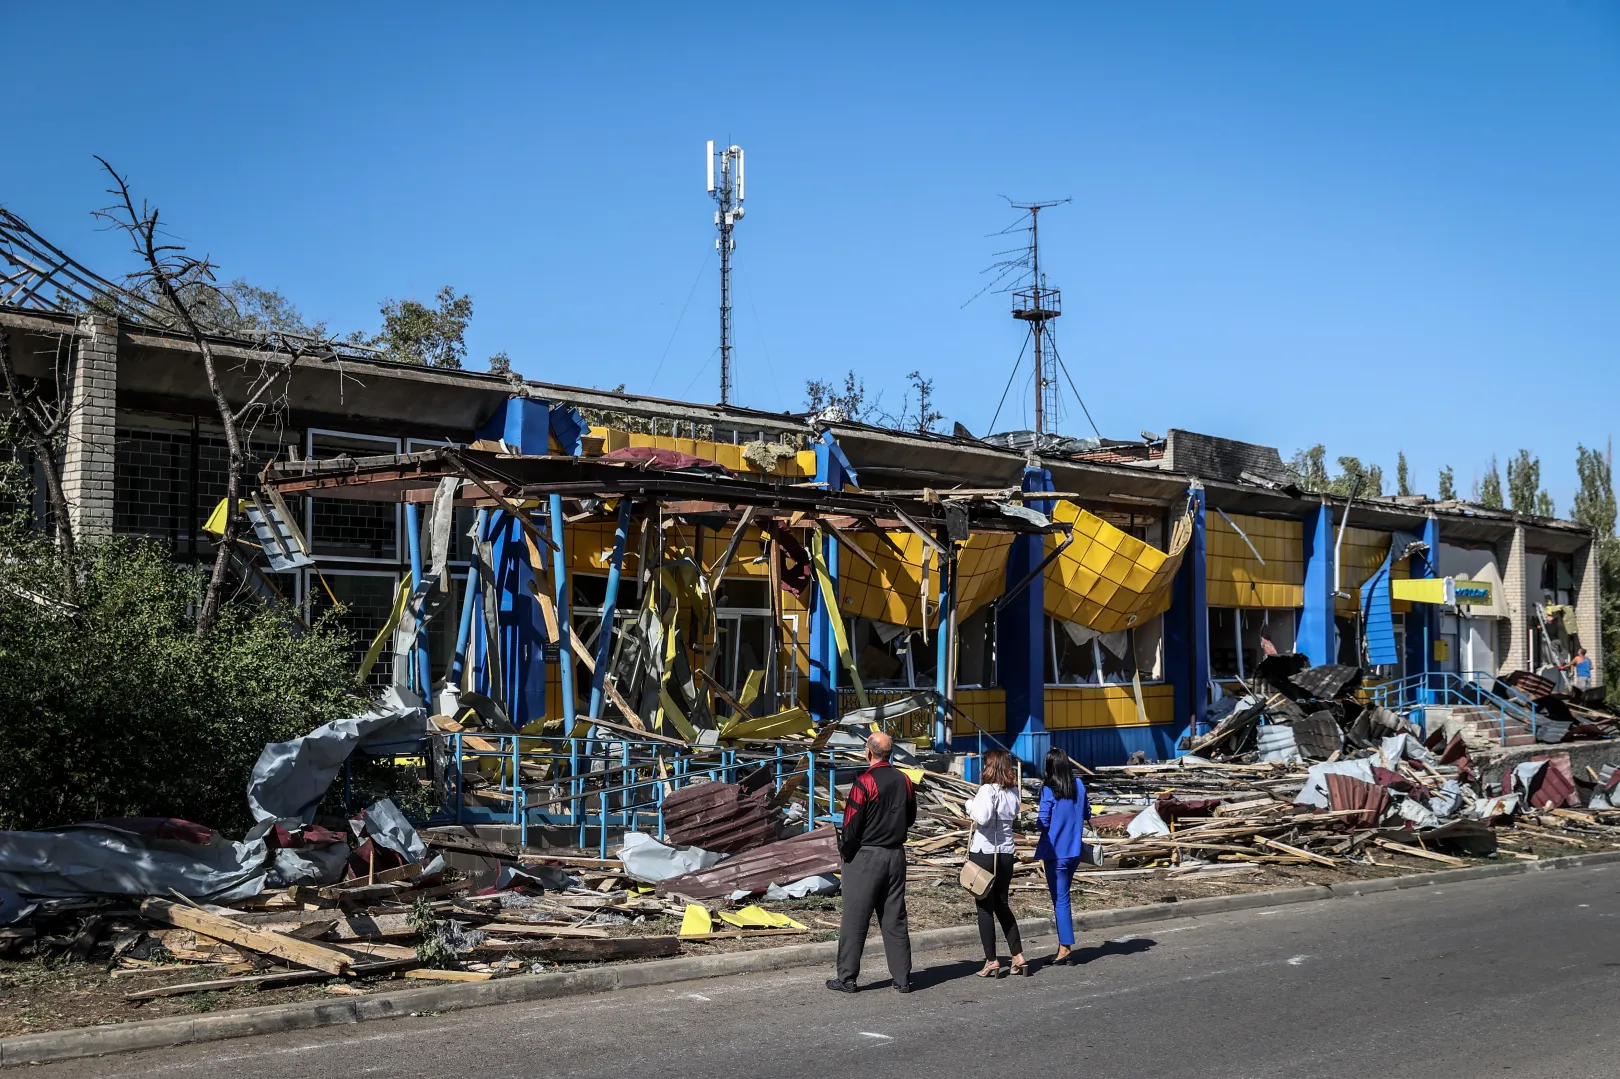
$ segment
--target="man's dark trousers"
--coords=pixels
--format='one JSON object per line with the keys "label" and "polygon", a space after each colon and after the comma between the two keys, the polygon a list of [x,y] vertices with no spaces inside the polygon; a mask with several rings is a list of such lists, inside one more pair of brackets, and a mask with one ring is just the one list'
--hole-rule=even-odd
{"label": "man's dark trousers", "polygon": [[878,916],[890,975],[897,986],[908,985],[911,968],[911,954],[906,905],[906,858],[904,849],[863,846],[857,852],[853,861],[844,863],[841,878],[843,901],[836,973],[840,980],[853,985],[859,973],[866,935],[873,913]]}

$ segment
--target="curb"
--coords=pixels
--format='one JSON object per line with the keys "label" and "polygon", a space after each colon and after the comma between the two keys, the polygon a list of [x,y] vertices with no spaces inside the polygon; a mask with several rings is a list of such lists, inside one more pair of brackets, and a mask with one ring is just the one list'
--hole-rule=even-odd
{"label": "curb", "polygon": [[[680,982],[732,974],[772,971],[832,963],[836,956],[836,941],[830,941],[708,956],[694,956],[637,964],[523,976],[481,983],[456,983],[355,998],[264,1006],[190,1018],[175,1017],[0,1038],[0,1068],[394,1018]],[[1202,898],[1084,914],[1074,918],[1076,932],[1456,883],[1483,878],[1545,872],[1620,862],[1620,850],[1529,862],[1524,861],[1346,883]],[[919,951],[978,942],[974,925],[922,931],[911,936],[914,950]],[[1020,931],[1035,936],[1055,934],[1051,918],[1021,919]]]}

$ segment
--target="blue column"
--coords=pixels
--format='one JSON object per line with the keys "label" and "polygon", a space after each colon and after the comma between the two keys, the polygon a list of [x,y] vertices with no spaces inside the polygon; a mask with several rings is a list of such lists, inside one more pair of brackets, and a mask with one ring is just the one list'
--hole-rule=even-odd
{"label": "blue column", "polygon": [[1207,573],[1205,531],[1205,491],[1196,481],[1189,489],[1189,508],[1192,518],[1192,533],[1181,564],[1172,583],[1172,602],[1164,620],[1165,673],[1172,684],[1176,729],[1175,740],[1178,747],[1183,737],[1202,734],[1206,727],[1209,661],[1208,646]]}
{"label": "blue column", "polygon": [[[405,507],[411,575],[411,593],[419,593],[423,583],[423,563],[421,539],[421,509],[418,503],[407,503]],[[432,684],[427,636],[425,628],[418,623],[416,641],[412,650],[411,668],[415,685],[424,700],[428,700],[431,708]]]}
{"label": "blue column", "polygon": [[[528,586],[534,577],[520,524],[503,511],[492,511],[487,519],[496,579],[493,585],[497,605],[498,641],[484,643],[487,648],[500,648],[503,704],[513,724],[519,728],[546,715],[545,685],[544,630],[539,607]],[[548,401],[512,396],[476,433],[478,438],[504,441],[514,452],[533,455],[550,453],[551,411]],[[489,692],[487,674],[481,674],[479,689]]]}
{"label": "blue column", "polygon": [[1304,603],[1296,637],[1296,651],[1305,655],[1313,665],[1335,664],[1337,656],[1333,588],[1333,547],[1335,538],[1332,507],[1324,502],[1306,516],[1303,530],[1305,567],[1304,578]]}
{"label": "blue column", "polygon": [[[1006,697],[1006,733],[1014,754],[1029,767],[1041,768],[1052,741],[1044,722],[1045,659],[1047,648],[1045,633],[1045,576],[1044,572],[1008,603],[997,605],[996,641],[997,675]],[[1009,550],[1004,588],[1009,588],[1023,580],[1045,558],[1047,537],[1039,535],[1016,535]],[[1025,468],[1021,487],[1026,491],[1053,491],[1053,481],[1048,469]],[[1026,500],[1025,505],[1049,515],[1055,504],[1050,500]]]}
{"label": "blue column", "polygon": [[553,545],[552,555],[554,596],[558,626],[558,655],[565,736],[571,736],[576,716],[575,671],[571,627],[570,584],[567,565],[562,502],[561,495],[552,494],[549,499],[550,532]]}
{"label": "blue column", "polygon": [[[838,674],[839,660],[832,621],[817,587],[813,585],[810,591],[813,597],[810,615],[808,708],[817,725],[838,719]],[[847,485],[858,485],[858,477],[850,462],[829,431],[824,431],[815,446],[817,465],[816,481],[831,491],[840,491]],[[836,540],[826,536],[821,551],[836,594],[838,584],[838,550]]]}
{"label": "blue column", "polygon": [[[1410,677],[1429,673],[1435,669],[1432,644],[1439,636],[1439,605],[1414,603],[1411,610],[1404,616],[1405,634],[1405,676]],[[1415,579],[1431,579],[1439,577],[1439,558],[1440,534],[1438,516],[1431,514],[1426,521],[1420,536],[1428,546],[1428,553],[1415,555],[1410,559],[1410,576]]]}
{"label": "blue column", "polygon": [[630,522],[631,503],[629,498],[621,498],[613,551],[611,558],[603,606],[602,624],[599,632],[591,690],[589,715],[594,719],[602,718],[602,704],[608,663],[611,657],[611,648],[617,598],[619,590]]}

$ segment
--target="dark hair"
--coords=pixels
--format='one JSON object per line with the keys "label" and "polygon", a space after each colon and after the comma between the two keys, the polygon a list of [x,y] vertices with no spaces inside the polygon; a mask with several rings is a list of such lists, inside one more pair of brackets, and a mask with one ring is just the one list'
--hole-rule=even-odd
{"label": "dark hair", "polygon": [[994,784],[1009,788],[1018,786],[1018,773],[1011,753],[1002,749],[991,749],[984,755],[982,774],[982,782],[989,784]]}
{"label": "dark hair", "polygon": [[1044,785],[1053,791],[1054,796],[1059,799],[1076,800],[1078,794],[1074,768],[1068,755],[1063,749],[1053,748],[1046,755],[1044,761]]}

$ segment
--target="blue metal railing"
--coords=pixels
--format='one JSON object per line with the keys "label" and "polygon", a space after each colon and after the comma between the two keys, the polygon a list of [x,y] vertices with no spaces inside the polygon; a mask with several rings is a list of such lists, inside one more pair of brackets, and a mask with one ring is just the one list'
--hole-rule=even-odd
{"label": "blue metal railing", "polygon": [[[789,748],[781,744],[760,744],[752,748],[688,747],[631,738],[559,737],[458,732],[435,736],[445,744],[445,792],[438,821],[446,823],[510,823],[518,828],[520,845],[527,845],[529,824],[538,823],[577,829],[577,846],[586,849],[588,832],[595,828],[601,857],[607,857],[609,829],[650,831],[660,839],[665,838],[664,797],[695,782],[734,782],[762,767],[770,770],[769,782],[775,792],[802,775],[801,796],[808,796],[805,831],[836,817],[836,791],[839,771],[854,772],[865,765],[846,752]],[[491,782],[484,785],[468,784],[469,772],[482,771]],[[525,782],[524,767],[549,773]],[[468,801],[508,803],[504,811]]]}
{"label": "blue metal railing", "polygon": [[1484,719],[1495,721],[1501,744],[1507,744],[1509,721],[1520,724],[1534,737],[1538,728],[1538,708],[1528,695],[1485,672],[1432,672],[1422,673],[1370,687],[1369,695],[1373,702],[1396,712],[1424,706],[1467,706],[1479,710]]}

